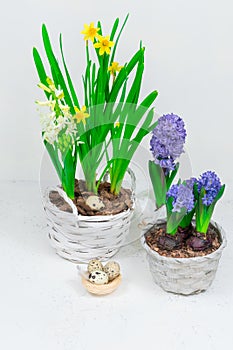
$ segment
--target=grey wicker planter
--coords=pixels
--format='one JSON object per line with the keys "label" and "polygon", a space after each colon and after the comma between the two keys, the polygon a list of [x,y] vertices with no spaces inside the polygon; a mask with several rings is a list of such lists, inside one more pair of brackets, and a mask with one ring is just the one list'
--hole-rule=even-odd
{"label": "grey wicker planter", "polygon": [[[148,246],[145,240],[146,233],[149,229],[148,225],[143,231],[143,235],[141,239],[141,243],[147,252],[147,257],[154,282],[166,291],[178,294],[187,295],[196,294],[206,290],[214,280],[218,265],[222,252],[226,245],[226,239],[224,230],[216,223],[212,221],[211,223],[218,229],[221,235],[222,244],[216,251],[203,257],[185,258],[174,258],[162,256]],[[164,222],[164,220],[160,220],[160,222]]]}

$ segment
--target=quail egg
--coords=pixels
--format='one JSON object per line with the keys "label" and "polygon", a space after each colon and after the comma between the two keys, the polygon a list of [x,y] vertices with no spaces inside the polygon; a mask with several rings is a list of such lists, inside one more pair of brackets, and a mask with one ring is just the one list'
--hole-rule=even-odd
{"label": "quail egg", "polygon": [[93,211],[97,211],[105,207],[104,203],[102,202],[98,196],[90,196],[86,199],[86,203]]}
{"label": "quail egg", "polygon": [[103,271],[108,275],[109,281],[110,281],[116,278],[120,273],[120,266],[117,262],[113,261],[109,261],[103,268]]}
{"label": "quail egg", "polygon": [[89,261],[87,269],[89,273],[90,273],[96,270],[103,270],[103,266],[101,262],[97,259],[93,259]]}
{"label": "quail egg", "polygon": [[96,270],[92,272],[89,275],[89,281],[98,285],[100,285],[107,284],[108,282],[108,276],[104,271],[98,270]]}

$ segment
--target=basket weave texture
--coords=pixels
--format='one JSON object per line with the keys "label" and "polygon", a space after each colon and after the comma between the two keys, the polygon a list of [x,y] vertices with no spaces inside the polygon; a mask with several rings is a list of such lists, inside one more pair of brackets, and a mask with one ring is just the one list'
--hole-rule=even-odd
{"label": "basket weave texture", "polygon": [[[206,290],[212,283],[214,279],[222,252],[226,245],[226,238],[224,230],[215,222],[211,221],[212,225],[217,228],[221,236],[221,245],[217,250],[212,253],[202,257],[182,258],[175,258],[162,256],[148,246],[145,239],[148,228],[144,229],[144,233],[141,239],[141,243],[147,252],[147,257],[154,282],[166,291],[178,294],[187,295],[196,294]],[[164,220],[159,221],[164,223]]]}
{"label": "basket weave texture", "polygon": [[[51,246],[55,248],[58,255],[70,261],[78,263],[88,263],[91,259],[96,258],[103,260],[107,260],[117,253],[119,249],[122,245],[129,231],[131,219],[135,205],[135,177],[133,171],[128,169],[131,181],[133,208],[115,215],[85,216],[78,213],[77,208],[72,201],[60,187],[51,187],[46,190],[43,197],[44,203],[44,209],[46,213]],[[49,195],[50,191],[57,191],[64,200],[68,203],[72,210],[72,213],[59,210],[50,200]]]}

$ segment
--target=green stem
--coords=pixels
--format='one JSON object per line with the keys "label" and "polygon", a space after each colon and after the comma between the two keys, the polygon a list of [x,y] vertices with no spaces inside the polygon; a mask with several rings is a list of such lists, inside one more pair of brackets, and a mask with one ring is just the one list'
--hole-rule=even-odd
{"label": "green stem", "polygon": [[86,55],[87,63],[87,67],[89,67],[88,70],[88,87],[87,91],[88,89],[89,101],[89,106],[93,104],[92,97],[92,88],[91,84],[90,69],[91,68],[90,65],[90,59],[89,50],[88,41],[86,41]]}
{"label": "green stem", "polygon": [[84,174],[85,179],[86,183],[87,190],[96,194],[97,194],[96,176],[96,170],[95,168],[90,169],[88,165],[87,167],[85,161],[83,164],[83,162],[81,163]]}
{"label": "green stem", "polygon": [[113,161],[114,160],[109,160],[111,161],[108,161],[106,166],[103,171],[100,177],[96,186],[97,188],[97,192],[99,187],[99,186],[105,174],[109,168],[111,164]]}
{"label": "green stem", "polygon": [[110,190],[112,194],[118,195],[120,191],[125,174],[129,165],[130,161],[125,159],[115,159],[113,162],[113,164],[111,172],[111,188]]}
{"label": "green stem", "polygon": [[44,141],[45,146],[48,152],[53,164],[55,168],[60,181],[62,182],[62,167],[59,160],[58,156],[58,152],[56,148],[52,147],[54,146],[50,144],[46,141]]}

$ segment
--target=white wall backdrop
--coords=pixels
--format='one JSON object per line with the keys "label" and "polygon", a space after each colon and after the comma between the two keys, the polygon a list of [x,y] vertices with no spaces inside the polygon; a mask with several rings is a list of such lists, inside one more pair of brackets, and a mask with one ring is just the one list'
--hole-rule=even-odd
{"label": "white wall backdrop", "polygon": [[33,45],[42,49],[40,28],[43,21],[47,24],[52,39],[57,41],[59,32],[63,32],[64,48],[73,78],[76,75],[76,87],[81,86],[81,77],[85,64],[82,35],[80,33],[84,24],[101,19],[105,26],[106,34],[116,16],[123,20],[126,14],[130,12],[130,18],[121,42],[118,59],[127,59],[132,55],[141,39],[146,47],[146,66],[142,96],[154,89],[159,90],[159,97],[156,104],[158,113],[175,112],[184,118],[188,133],[187,149],[191,158],[195,176],[206,169],[215,169],[226,183],[231,178],[233,142],[232,136],[233,114],[232,108],[233,94],[233,4],[231,0],[198,0],[194,1],[180,0],[120,0],[116,1],[98,0],[81,1],[77,0],[15,0],[6,2],[1,6],[0,21],[0,93],[1,107],[0,116],[1,120],[0,129],[0,180],[38,180],[40,161],[43,149],[38,118],[34,101],[43,96],[36,86],[38,81],[31,54]]}

